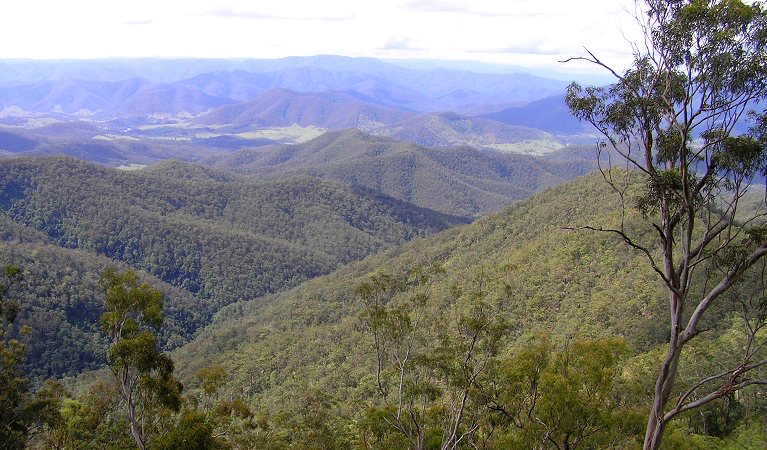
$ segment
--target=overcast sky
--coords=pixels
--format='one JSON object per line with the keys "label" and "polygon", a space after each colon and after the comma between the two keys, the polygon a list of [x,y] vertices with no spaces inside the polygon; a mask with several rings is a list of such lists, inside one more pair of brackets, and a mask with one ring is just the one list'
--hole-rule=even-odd
{"label": "overcast sky", "polygon": [[388,58],[414,58],[464,60],[511,64],[562,71],[592,71],[597,69],[586,65],[557,63],[566,57],[584,55],[584,46],[621,70],[629,66],[630,57],[628,40],[636,36],[636,23],[629,13],[634,11],[633,0],[272,0],[264,1],[186,0],[11,0],[0,5],[0,58],[83,58],[156,56],[177,57],[271,58],[323,54]]}

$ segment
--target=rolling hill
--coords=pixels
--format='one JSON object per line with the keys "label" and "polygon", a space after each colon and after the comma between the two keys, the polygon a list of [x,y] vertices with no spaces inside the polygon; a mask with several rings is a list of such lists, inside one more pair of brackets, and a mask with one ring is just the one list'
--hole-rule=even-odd
{"label": "rolling hill", "polygon": [[398,122],[415,115],[409,112],[386,108],[363,102],[354,97],[336,92],[304,93],[281,89],[272,89],[253,100],[233,105],[224,106],[212,112],[195,119],[194,123],[204,125],[230,126],[236,129],[259,127],[287,126],[297,124],[304,127],[313,126],[334,130],[352,128],[367,130]]}
{"label": "rolling hill", "polygon": [[[302,410],[301,399],[317,390],[323,391],[337,420],[362,420],[363,412],[376,403],[374,346],[359,317],[366,305],[354,289],[375,274],[406,280],[410,269],[440,264],[446,272],[431,279],[423,320],[432,337],[451,328],[472,301],[501,302],[504,317],[512,323],[504,353],[509,354],[532,343],[543,333],[558,346],[573,340],[625,336],[634,352],[646,352],[665,340],[657,320],[663,312],[663,290],[642,261],[642,256],[620,245],[612,236],[598,233],[570,231],[563,227],[590,223],[611,224],[620,221],[617,202],[599,175],[591,175],[549,190],[471,223],[370,257],[281,293],[229,306],[220,311],[205,332],[173,354],[181,375],[188,381],[199,368],[220,365],[229,373],[226,392],[236,392],[261,410],[276,416]],[[392,300],[412,295],[412,290],[391,293]],[[638,215],[629,215],[630,226],[638,226]],[[652,230],[644,236],[652,239]]]}
{"label": "rolling hill", "polygon": [[530,152],[545,152],[561,148],[564,144],[556,137],[540,130],[526,127],[508,125],[492,120],[471,117],[449,112],[443,112],[416,116],[395,124],[374,129],[370,133],[376,135],[385,136],[414,143],[428,147],[445,147],[457,145],[468,145],[473,147],[505,151]]}
{"label": "rolling hill", "polygon": [[[94,351],[99,345],[97,300],[87,296],[99,291],[94,281],[107,265],[144,270],[149,278],[174,295],[168,306],[172,325],[165,340],[171,347],[180,344],[206,324],[215,311],[230,303],[278,291],[413,238],[428,235],[466,221],[413,206],[365,189],[307,177],[292,178],[270,183],[248,181],[230,173],[178,161],[168,161],[143,170],[126,172],[67,157],[41,157],[0,160],[0,255],[5,263],[21,265],[29,273],[30,288],[41,285],[39,300],[30,300],[28,309],[22,310],[22,321],[45,331],[38,346],[43,353],[52,339],[71,343],[71,362],[51,362],[31,360],[34,374],[58,377],[101,364],[104,353],[94,360]],[[49,319],[62,324],[61,331],[38,326]],[[84,283],[88,288],[73,296]],[[33,292],[24,293],[24,298],[32,298]]]}
{"label": "rolling hill", "polygon": [[595,161],[580,159],[568,160],[565,154],[556,159],[542,159],[526,155],[483,152],[469,147],[429,148],[387,138],[368,135],[356,129],[328,133],[303,144],[279,147],[267,146],[256,149],[245,149],[226,155],[204,159],[203,163],[240,173],[273,179],[302,174],[360,185],[417,205],[454,215],[473,217],[503,208],[538,191],[589,172],[596,167]]}
{"label": "rolling hill", "polygon": [[480,115],[479,117],[496,121],[511,125],[535,128],[557,135],[576,135],[588,132],[589,128],[571,115],[563,95],[556,95],[530,102],[523,106],[511,107],[497,112]]}
{"label": "rolling hill", "polygon": [[[272,420],[272,428],[282,430],[281,417],[292,417],[312,406],[306,399],[321,395],[324,414],[341,429],[364,434],[364,425],[382,405],[378,392],[375,343],[364,312],[378,311],[375,307],[410,311],[417,300],[424,301],[422,313],[412,312],[422,332],[412,354],[449,358],[439,352],[441,343],[467,332],[469,340],[472,321],[462,322],[464,316],[496,304],[496,320],[505,319],[510,326],[499,354],[502,362],[488,370],[509,368],[514,355],[526,355],[534,345],[546,345],[564,352],[584,342],[592,344],[602,339],[625,342],[624,353],[607,368],[618,403],[610,404],[609,411],[628,421],[637,420],[638,426],[627,431],[629,440],[642,438],[645,402],[654,387],[654,372],[667,339],[664,327],[665,290],[642,256],[611,234],[567,229],[583,225],[619,226],[622,221],[643,243],[654,240],[654,229],[633,209],[621,218],[619,199],[598,173],[553,188],[474,222],[370,257],[281,293],[224,307],[204,333],[173,353],[180,375],[188,381],[202,368],[219,365],[229,374],[224,395],[239,395]],[[737,333],[737,304],[724,299],[715,306],[705,326],[706,340],[688,355],[691,364],[678,378],[680,394],[703,373],[720,373],[718,362],[708,357],[712,346],[738,356],[741,350],[731,333]],[[358,286],[400,279],[404,285],[383,293],[374,301],[361,295]],[[532,363],[513,372],[524,380],[516,386],[528,390],[528,383],[548,382]],[[445,272],[434,272],[422,286],[412,282],[412,268],[428,268],[437,263]],[[672,439],[685,443],[694,429],[685,418],[679,421],[680,435]],[[631,185],[631,195],[638,194],[643,181],[637,175]],[[627,441],[614,445],[625,449],[635,444]],[[576,371],[591,370],[576,364],[570,367]],[[573,396],[561,407],[572,408]],[[294,436],[277,435],[289,443]],[[376,345],[388,345],[381,336]],[[478,381],[478,390],[489,387]],[[499,448],[507,448],[501,436]],[[597,395],[597,403],[608,401]]]}

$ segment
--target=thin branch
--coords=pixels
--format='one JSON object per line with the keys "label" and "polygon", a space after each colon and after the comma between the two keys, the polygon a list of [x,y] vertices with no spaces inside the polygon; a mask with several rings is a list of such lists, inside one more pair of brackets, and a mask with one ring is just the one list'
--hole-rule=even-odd
{"label": "thin branch", "polygon": [[611,74],[619,80],[623,82],[623,77],[619,75],[616,71],[609,66],[604,63],[600,60],[590,51],[584,46],[584,50],[589,54],[591,58],[583,57],[571,57],[565,60],[558,61],[561,63],[567,63],[571,61],[583,60],[600,66],[611,72]]}

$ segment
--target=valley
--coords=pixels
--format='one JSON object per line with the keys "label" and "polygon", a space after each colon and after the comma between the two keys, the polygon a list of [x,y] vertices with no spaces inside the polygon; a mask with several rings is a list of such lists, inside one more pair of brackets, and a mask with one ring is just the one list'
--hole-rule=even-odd
{"label": "valley", "polygon": [[[767,442],[765,407],[764,222],[765,115],[754,115],[747,135],[729,136],[710,144],[718,129],[677,149],[673,134],[619,115],[639,105],[615,93],[621,84],[584,90],[578,85],[521,73],[484,73],[354,57],[321,55],[275,59],[188,59],[138,58],[66,61],[0,60],[0,264],[7,268],[0,289],[2,359],[0,434],[20,448],[187,448],[283,448],[641,448],[661,362],[674,356],[672,382],[665,395],[664,448],[758,448]],[[152,425],[136,432],[136,410]],[[133,409],[131,388],[145,402]],[[668,331],[669,304],[677,330]]]}

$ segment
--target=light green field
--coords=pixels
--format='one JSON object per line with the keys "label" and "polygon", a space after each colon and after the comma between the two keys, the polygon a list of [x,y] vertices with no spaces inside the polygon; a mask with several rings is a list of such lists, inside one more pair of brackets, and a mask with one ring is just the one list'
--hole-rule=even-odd
{"label": "light green field", "polygon": [[127,165],[122,165],[117,167],[117,169],[121,170],[128,171],[138,170],[143,168],[147,166],[146,165],[138,164],[129,164]]}
{"label": "light green field", "polygon": [[176,124],[143,125],[137,128],[143,131],[153,131],[162,130],[167,132],[167,136],[158,136],[153,138],[180,141],[189,141],[193,139],[204,139],[222,136],[233,136],[248,139],[257,139],[262,138],[269,139],[285,144],[302,143],[315,138],[325,133],[326,129],[313,126],[303,127],[295,124],[287,127],[279,127],[259,128],[237,133],[227,132],[228,126],[205,126],[193,125],[187,122],[180,122]]}
{"label": "light green field", "polygon": [[541,155],[555,151],[563,147],[563,143],[552,140],[526,140],[515,143],[509,143],[484,145],[484,147],[493,149],[504,152],[511,152],[538,155]]}
{"label": "light green field", "polygon": [[110,141],[121,140],[136,141],[140,141],[140,139],[135,137],[120,135],[107,134],[103,135],[92,136],[92,139],[97,140]]}
{"label": "light green field", "polygon": [[234,136],[251,139],[264,138],[274,140],[283,143],[302,143],[315,138],[325,133],[326,129],[313,126],[303,127],[294,124],[288,127],[283,127],[267,128],[236,134]]}

